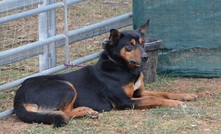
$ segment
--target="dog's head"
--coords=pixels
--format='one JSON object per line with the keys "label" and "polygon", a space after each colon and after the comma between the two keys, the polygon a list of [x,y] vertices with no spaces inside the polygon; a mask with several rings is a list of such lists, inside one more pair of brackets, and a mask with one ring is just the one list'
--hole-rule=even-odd
{"label": "dog's head", "polygon": [[115,29],[111,29],[109,39],[105,46],[105,50],[107,51],[109,58],[110,58],[117,62],[121,64],[127,65],[130,68],[136,68],[141,66],[142,62],[146,62],[148,58],[148,56],[145,50],[144,49],[144,42],[145,44],[144,36],[146,32],[146,30],[149,24],[149,20],[147,20],[147,22],[139,27],[137,30],[130,30],[119,32],[119,31]]}

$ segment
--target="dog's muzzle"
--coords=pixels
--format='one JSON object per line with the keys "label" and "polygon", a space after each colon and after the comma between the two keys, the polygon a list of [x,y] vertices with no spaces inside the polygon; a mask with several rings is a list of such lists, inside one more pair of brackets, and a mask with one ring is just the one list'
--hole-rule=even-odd
{"label": "dog's muzzle", "polygon": [[147,53],[144,52],[144,54],[143,52],[141,58],[142,62],[146,62],[148,60],[148,56]]}

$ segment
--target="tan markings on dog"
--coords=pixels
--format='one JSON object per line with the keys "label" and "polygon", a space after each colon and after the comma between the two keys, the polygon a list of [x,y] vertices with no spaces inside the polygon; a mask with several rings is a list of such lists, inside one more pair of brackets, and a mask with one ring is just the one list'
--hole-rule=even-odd
{"label": "tan markings on dog", "polygon": [[125,59],[123,60],[126,60],[130,68],[131,67],[135,67],[138,65],[136,64],[129,64],[130,59],[131,60],[136,62],[137,63],[141,63],[141,54],[139,50],[137,49],[134,50],[129,52],[126,51],[125,48],[122,48],[120,52],[121,56]]}
{"label": "tan markings on dog", "polygon": [[77,97],[77,92],[74,86],[72,86],[74,85],[69,82],[65,82],[73,89],[74,93],[74,96],[73,101],[75,101]]}
{"label": "tan markings on dog", "polygon": [[36,104],[23,104],[25,108],[28,112],[37,112],[38,110],[38,105]]}
{"label": "tan markings on dog", "polygon": [[56,108],[50,108],[44,107],[40,107],[36,104],[23,104],[25,108],[28,112],[32,112],[43,113],[54,113],[59,111],[56,111]]}
{"label": "tan markings on dog", "polygon": [[65,83],[69,85],[72,89],[74,93],[74,95],[72,101],[66,104],[62,110],[63,111],[68,114],[70,114],[73,108],[74,103],[77,97],[77,92],[75,88],[71,83],[66,81]]}
{"label": "tan markings on dog", "polygon": [[144,84],[143,80],[144,78],[143,73],[141,73],[137,81],[135,82],[134,87],[134,91],[138,89],[141,90],[145,89],[144,88]]}
{"label": "tan markings on dog", "polygon": [[184,93],[180,94],[175,93],[163,92],[157,92],[149,91],[145,91],[141,93],[143,94],[141,95],[146,96],[153,96],[162,98],[175,100],[186,101],[191,101],[195,100],[198,96],[194,94],[188,94]]}
{"label": "tan markings on dog", "polygon": [[140,45],[141,44],[143,43],[143,39],[141,38],[138,39]]}
{"label": "tan markings on dog", "polygon": [[70,82],[66,82],[73,90],[75,95],[74,96],[71,102],[66,104],[62,110],[65,113],[69,116],[72,117],[79,117],[88,116],[92,118],[97,118],[98,116],[98,112],[93,110],[93,109],[86,107],[81,107],[73,108],[74,103],[77,97],[77,92],[75,88]]}
{"label": "tan markings on dog", "polygon": [[84,117],[85,116],[93,118],[97,118],[98,116],[98,112],[93,110],[94,109],[92,109],[88,107],[85,107],[81,106],[83,107],[78,107],[71,110],[70,115],[72,117]]}
{"label": "tan markings on dog", "polygon": [[39,105],[35,104],[23,104],[25,108],[28,112],[34,112],[44,114],[49,114],[60,115],[64,118],[65,122],[68,122],[70,119],[71,118],[62,111],[54,111],[57,109],[43,108],[37,106]]}
{"label": "tan markings on dog", "polygon": [[132,82],[123,86],[124,91],[127,95],[128,97],[132,97],[134,93],[134,83]]}
{"label": "tan markings on dog", "polygon": [[135,39],[132,39],[131,42],[133,45],[136,45],[136,43]]}
{"label": "tan markings on dog", "polygon": [[144,96],[140,98],[132,98],[132,100],[139,100],[139,103],[134,107],[137,108],[141,108],[139,109],[147,108],[151,108],[161,106],[168,106],[170,107],[175,106],[179,106],[183,104],[183,102],[182,101],[174,100],[164,99],[159,97],[151,96]]}

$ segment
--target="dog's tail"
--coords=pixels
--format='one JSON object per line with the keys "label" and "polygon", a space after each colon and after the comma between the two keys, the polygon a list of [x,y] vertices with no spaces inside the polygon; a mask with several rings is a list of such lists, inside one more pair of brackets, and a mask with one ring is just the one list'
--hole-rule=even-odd
{"label": "dog's tail", "polygon": [[41,110],[39,110],[37,105],[35,104],[30,104],[16,103],[15,101],[14,106],[14,111],[18,118],[23,121],[27,123],[39,123],[50,124],[54,124],[54,127],[60,127],[66,124],[67,124],[68,120],[70,119],[64,112],[60,111]]}

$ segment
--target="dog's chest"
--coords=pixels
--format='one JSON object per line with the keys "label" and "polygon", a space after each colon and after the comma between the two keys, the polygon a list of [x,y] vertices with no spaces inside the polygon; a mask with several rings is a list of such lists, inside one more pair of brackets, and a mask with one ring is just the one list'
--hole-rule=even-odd
{"label": "dog's chest", "polygon": [[140,79],[139,79],[135,82],[134,87],[134,91],[135,91],[140,88],[142,84],[142,80]]}
{"label": "dog's chest", "polygon": [[143,90],[144,86],[143,79],[143,75],[142,72],[138,78],[137,78],[135,82],[130,82],[124,85],[123,86],[124,92],[128,95],[126,96],[132,97],[135,91],[138,90]]}
{"label": "dog's chest", "polygon": [[135,91],[142,88],[144,86],[143,79],[144,75],[143,77],[143,73],[142,72],[136,81],[135,80],[134,87],[134,91]]}

